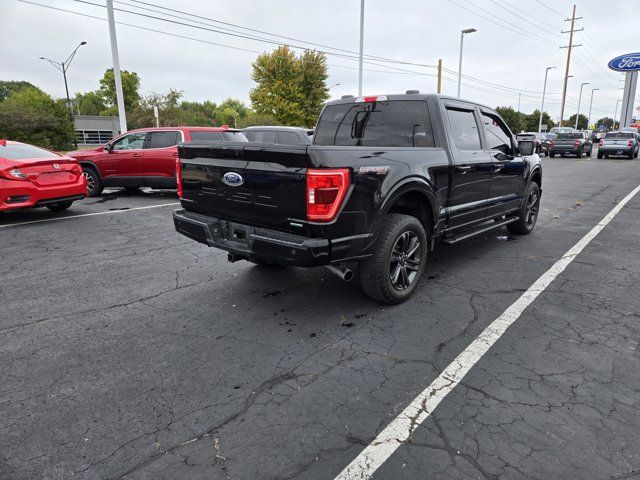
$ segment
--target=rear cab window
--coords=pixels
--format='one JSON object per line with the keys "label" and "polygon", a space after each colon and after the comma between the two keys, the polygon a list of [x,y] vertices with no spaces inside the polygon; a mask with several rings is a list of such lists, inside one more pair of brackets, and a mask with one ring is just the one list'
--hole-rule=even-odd
{"label": "rear cab window", "polygon": [[635,138],[635,135],[631,132],[610,132],[605,135],[606,140],[607,139],[631,139]]}
{"label": "rear cab window", "polygon": [[396,147],[434,147],[434,139],[426,102],[415,100],[398,100],[392,101],[359,102],[330,105],[324,109],[318,122],[314,137],[314,145],[337,146],[373,146]]}
{"label": "rear cab window", "polygon": [[39,158],[59,158],[60,155],[45,149],[25,144],[15,144],[7,143],[6,147],[0,145],[0,157],[12,160]]}

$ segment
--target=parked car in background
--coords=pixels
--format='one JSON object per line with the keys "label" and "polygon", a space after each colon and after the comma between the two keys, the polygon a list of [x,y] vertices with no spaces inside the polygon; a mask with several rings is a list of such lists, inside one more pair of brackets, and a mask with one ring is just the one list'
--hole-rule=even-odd
{"label": "parked car in background", "polygon": [[124,187],[131,190],[143,187],[176,189],[175,166],[178,153],[177,146],[179,142],[248,141],[241,131],[224,126],[220,127],[167,127],[132,130],[115,138],[106,144],[95,149],[79,150],[67,154],[80,163],[87,181],[88,196],[96,196],[101,194],[104,187]]}
{"label": "parked car in background", "polygon": [[80,165],[73,159],[42,148],[19,142],[0,140],[0,211],[8,211],[27,208],[46,207],[51,211],[58,212],[68,209],[74,201],[83,199],[86,195],[86,182]]}
{"label": "parked car in background", "polygon": [[412,93],[404,95],[349,97],[327,103],[321,113],[312,145],[267,146],[255,143],[217,144],[181,144],[178,183],[182,209],[174,211],[175,230],[196,241],[227,251],[229,261],[247,260],[259,264],[280,264],[307,267],[324,266],[345,281],[354,277],[349,265],[357,261],[361,286],[369,297],[390,304],[402,302],[413,294],[424,272],[428,254],[437,239],[450,244],[505,226],[514,234],[528,234],[534,229],[540,205],[542,178],[541,163],[531,140],[518,143],[501,117],[491,108],[457,98]]}
{"label": "parked car in background", "polygon": [[516,137],[518,141],[524,141],[526,140],[534,142],[535,149],[535,153],[539,154],[543,153],[548,154],[547,137],[546,133],[530,132],[522,132],[518,134],[517,133]]}
{"label": "parked car in background", "polygon": [[586,134],[576,131],[568,133],[558,133],[549,146],[549,157],[553,158],[557,155],[564,157],[568,155],[574,155],[581,157],[584,155],[591,156],[593,144],[590,138]]}
{"label": "parked car in background", "polygon": [[615,132],[608,132],[600,142],[597,155],[598,159],[607,158],[611,156],[625,156],[630,159],[638,158],[639,142],[637,135],[631,131],[617,131]]}
{"label": "parked car in background", "polygon": [[243,132],[249,141],[254,142],[259,142],[289,145],[308,145],[312,144],[314,130],[296,127],[274,126],[256,126],[243,129]]}

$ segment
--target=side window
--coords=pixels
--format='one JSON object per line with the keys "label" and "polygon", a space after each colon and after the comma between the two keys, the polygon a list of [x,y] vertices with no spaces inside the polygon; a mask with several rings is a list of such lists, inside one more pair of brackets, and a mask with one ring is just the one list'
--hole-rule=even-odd
{"label": "side window", "polygon": [[252,131],[252,140],[253,142],[276,143],[275,132],[267,130],[261,131]]}
{"label": "side window", "polygon": [[474,112],[469,110],[460,110],[447,107],[447,111],[455,145],[462,150],[480,150],[481,146],[480,137],[477,124],[475,119]]}
{"label": "side window", "polygon": [[277,139],[279,144],[292,145],[301,144],[303,143],[296,133],[288,131],[277,131]]}
{"label": "side window", "polygon": [[176,145],[181,141],[181,137],[180,132],[174,131],[158,131],[154,132],[150,132],[150,136],[145,148],[150,149],[154,149],[171,147]]}
{"label": "side window", "polygon": [[253,141],[253,133],[255,133],[251,130],[245,130],[243,132],[248,141]]}
{"label": "side window", "polygon": [[126,135],[117,140],[112,144],[113,150],[123,150],[142,149],[144,144],[145,139],[148,133],[145,132],[139,132]]}
{"label": "side window", "polygon": [[486,113],[482,113],[482,117],[487,145],[488,150],[498,150],[507,155],[514,155],[511,134],[509,130],[499,117]]}

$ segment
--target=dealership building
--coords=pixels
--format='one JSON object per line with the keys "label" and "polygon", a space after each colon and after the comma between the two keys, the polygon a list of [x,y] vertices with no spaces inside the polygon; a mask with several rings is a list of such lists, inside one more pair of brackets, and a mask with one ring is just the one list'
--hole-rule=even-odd
{"label": "dealership building", "polygon": [[80,115],[74,115],[74,126],[77,144],[81,148],[87,148],[105,144],[120,133],[119,126],[119,118],[114,116],[102,116]]}

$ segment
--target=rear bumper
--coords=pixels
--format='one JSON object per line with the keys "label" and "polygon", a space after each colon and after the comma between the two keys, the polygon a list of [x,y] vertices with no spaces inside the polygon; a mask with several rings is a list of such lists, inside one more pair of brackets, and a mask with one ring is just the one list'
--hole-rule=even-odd
{"label": "rear bumper", "polygon": [[599,148],[599,153],[610,155],[628,155],[635,152],[635,147],[628,148],[630,147],[625,146],[621,148],[617,148],[614,146],[609,147],[605,146]]}
{"label": "rear bumper", "polygon": [[584,151],[587,147],[578,147],[578,148],[571,146],[572,147],[567,146],[567,147],[560,146],[556,147],[554,146],[549,149],[549,152],[553,154],[579,154]]}
{"label": "rear bumper", "polygon": [[15,181],[0,178],[0,211],[9,211],[27,208],[39,207],[63,202],[80,200],[86,197],[86,184],[84,177],[80,176],[77,183],[67,184],[60,186],[50,186],[38,187],[27,181]]}
{"label": "rear bumper", "polygon": [[173,216],[176,231],[198,242],[227,251],[240,259],[264,261],[270,263],[309,267],[326,265],[330,264],[331,245],[328,239],[304,237],[272,230],[240,224],[209,216],[183,210],[175,210]]}

